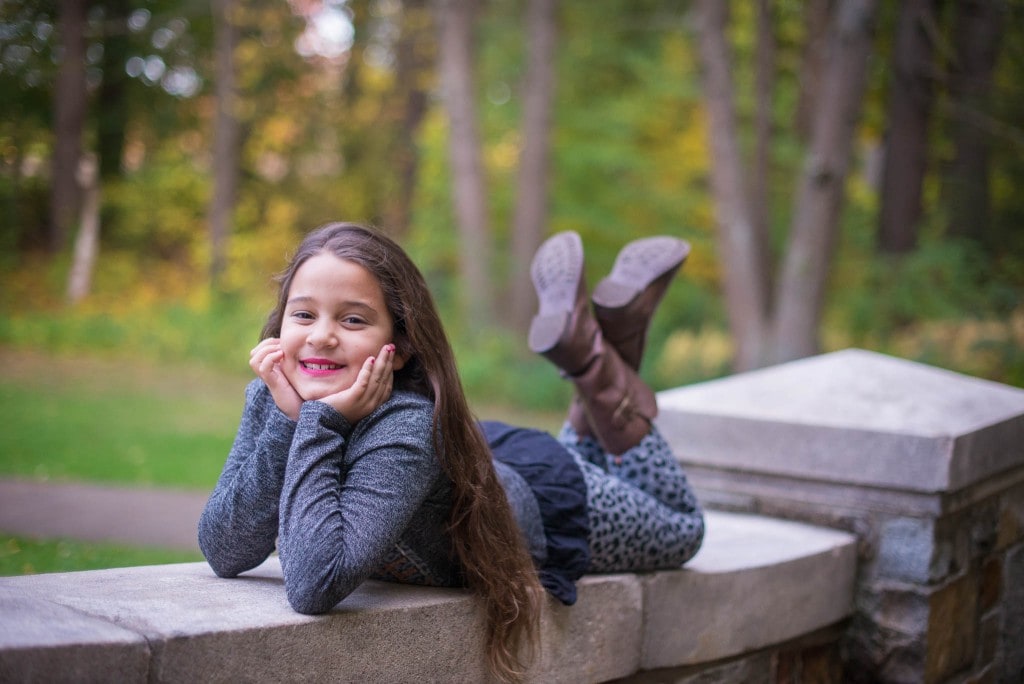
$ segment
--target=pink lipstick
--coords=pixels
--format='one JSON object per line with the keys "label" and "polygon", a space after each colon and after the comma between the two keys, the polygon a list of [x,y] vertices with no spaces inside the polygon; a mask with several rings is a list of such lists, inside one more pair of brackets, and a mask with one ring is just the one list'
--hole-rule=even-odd
{"label": "pink lipstick", "polygon": [[341,370],[344,366],[336,363],[328,359],[312,358],[301,359],[299,365],[302,371],[306,374],[316,377],[326,376]]}

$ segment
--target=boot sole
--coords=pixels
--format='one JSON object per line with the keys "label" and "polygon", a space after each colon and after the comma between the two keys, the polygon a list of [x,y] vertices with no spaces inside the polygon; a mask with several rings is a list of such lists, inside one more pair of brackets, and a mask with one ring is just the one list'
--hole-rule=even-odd
{"label": "boot sole", "polygon": [[657,279],[673,272],[680,267],[690,253],[690,246],[686,241],[666,236],[658,236],[634,241],[624,247],[617,257],[610,273],[598,283],[593,292],[592,301],[596,307],[607,309],[617,309],[627,306],[653,282]]}
{"label": "boot sole", "polygon": [[570,320],[577,298],[583,275],[583,251],[582,242],[578,234],[570,231],[557,234],[543,243],[535,255],[531,267],[531,276],[539,301],[539,309],[531,324],[528,337],[529,348],[536,353],[542,353],[551,349],[557,344]]}

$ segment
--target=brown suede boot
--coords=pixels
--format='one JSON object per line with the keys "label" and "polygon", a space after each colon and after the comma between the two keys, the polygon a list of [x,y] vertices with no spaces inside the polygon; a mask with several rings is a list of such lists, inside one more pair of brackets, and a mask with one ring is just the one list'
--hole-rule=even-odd
{"label": "brown suede boot", "polygon": [[599,331],[594,337],[589,356],[589,364],[582,370],[567,377],[573,381],[582,404],[590,427],[605,451],[617,457],[637,444],[650,432],[652,420],[657,416],[657,404],[654,392],[622,358]]}
{"label": "brown suede boot", "polygon": [[[539,311],[531,323],[528,339],[530,349],[545,356],[561,369],[566,377],[590,364],[589,354],[594,338],[599,332],[597,324],[591,314],[586,291],[582,242],[576,232],[563,232],[551,237],[542,244],[535,255],[531,265],[531,276],[539,301]],[[578,398],[573,399],[567,419],[580,438],[594,436]]]}
{"label": "brown suede boot", "polygon": [[554,236],[540,246],[531,266],[531,274],[539,300],[539,311],[532,321],[529,336],[530,349],[548,358],[576,385],[578,396],[570,410],[569,421],[580,436],[596,436],[608,453],[620,454],[638,443],[648,432],[658,409],[654,394],[604,338],[587,302],[581,241],[577,233],[565,232]]}
{"label": "brown suede boot", "polygon": [[592,296],[595,314],[606,341],[614,346],[625,362],[635,370],[639,370],[650,322],[654,312],[663,297],[672,278],[689,255],[690,245],[685,241],[667,236],[659,236],[636,240],[627,244],[618,254],[610,274],[599,282]]}

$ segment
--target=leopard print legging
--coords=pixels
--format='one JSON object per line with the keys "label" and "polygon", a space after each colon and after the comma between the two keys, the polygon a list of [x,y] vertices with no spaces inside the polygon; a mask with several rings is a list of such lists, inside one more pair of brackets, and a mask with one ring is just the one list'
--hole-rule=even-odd
{"label": "leopard print legging", "polygon": [[590,437],[580,438],[567,423],[559,435],[560,442],[572,453],[583,474],[586,485],[590,529],[590,572],[616,572],[675,568],[692,558],[700,547],[704,533],[703,514],[684,472],[665,440],[654,426],[639,444],[617,458],[608,455],[596,440]]}

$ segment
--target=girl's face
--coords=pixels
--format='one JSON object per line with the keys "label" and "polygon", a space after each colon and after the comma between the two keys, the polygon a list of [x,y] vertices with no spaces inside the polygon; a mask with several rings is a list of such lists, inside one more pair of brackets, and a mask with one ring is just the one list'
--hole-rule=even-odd
{"label": "girl's face", "polygon": [[[302,264],[293,276],[282,321],[280,339],[284,357],[281,363],[282,371],[301,398],[307,401],[320,399],[351,387],[366,358],[378,355],[384,345],[393,341],[394,325],[380,286],[375,276],[359,264],[324,252],[310,258]],[[405,363],[396,354],[393,370],[399,370]]]}

